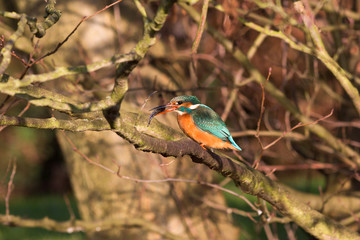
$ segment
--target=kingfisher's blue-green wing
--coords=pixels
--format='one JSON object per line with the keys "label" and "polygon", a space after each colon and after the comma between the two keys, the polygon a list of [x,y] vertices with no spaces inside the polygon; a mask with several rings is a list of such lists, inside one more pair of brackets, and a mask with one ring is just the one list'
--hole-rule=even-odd
{"label": "kingfisher's blue-green wing", "polygon": [[202,104],[190,113],[196,126],[203,131],[207,132],[223,140],[224,141],[228,141],[235,147],[239,150],[241,151],[241,149],[234,141],[229,131],[219,115],[214,111],[210,108],[205,105]]}

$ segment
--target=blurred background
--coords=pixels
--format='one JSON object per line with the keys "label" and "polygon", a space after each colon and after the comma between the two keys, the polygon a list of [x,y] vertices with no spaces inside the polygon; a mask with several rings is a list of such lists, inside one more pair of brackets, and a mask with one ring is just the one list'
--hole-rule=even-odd
{"label": "blurred background", "polygon": [[[128,112],[142,112],[148,114],[151,108],[167,102],[174,96],[187,94],[196,95],[201,102],[211,107],[223,118],[239,146],[243,149],[240,156],[251,165],[261,158],[259,169],[272,178],[308,195],[303,196],[304,201],[314,201],[319,210],[340,221],[347,220],[344,224],[359,232],[358,216],[360,203],[358,170],[351,168],[341,160],[344,156],[329,145],[326,140],[302,127],[292,131],[269,149],[263,150],[255,135],[261,110],[262,89],[253,72],[259,72],[265,79],[271,69],[270,82],[285,95],[301,114],[315,121],[333,111],[330,117],[317,123],[358,154],[360,145],[360,124],[358,111],[344,89],[327,66],[314,56],[295,49],[284,40],[288,38],[311,49],[316,48],[293,5],[293,1],[266,1],[220,0],[209,3],[207,22],[230,43],[234,49],[239,49],[252,66],[239,62],[214,35],[204,31],[197,54],[192,57],[191,50],[198,26],[187,9],[174,4],[156,43],[129,76],[129,88],[121,109]],[[217,239],[218,234],[228,231],[230,236],[223,239],[314,239],[294,223],[277,221],[267,224],[254,215],[250,207],[238,198],[224,193],[185,184],[141,185],[131,182],[123,189],[124,181],[90,165],[75,152],[61,131],[16,127],[0,127],[0,213],[5,215],[5,200],[8,190],[8,184],[14,164],[16,168],[10,200],[10,214],[38,220],[47,217],[60,221],[69,220],[72,215],[87,220],[103,220],[123,208],[135,216],[142,216],[170,229],[187,224],[175,217],[184,213],[191,219],[203,209],[212,209],[200,219],[211,219],[213,211],[221,214],[222,227],[215,219],[212,226],[219,227],[218,232],[210,234],[203,230],[181,228],[174,231],[188,239]],[[52,71],[58,67],[84,65],[110,58],[116,54],[129,52],[143,36],[143,19],[135,3],[143,5],[149,17],[153,19],[160,1],[124,1],[84,22],[75,33],[57,52],[30,68],[25,74],[38,74]],[[113,169],[117,167],[114,161],[120,164],[127,175],[145,179],[165,177],[200,179],[216,183],[243,195],[232,183],[203,166],[195,166],[186,157],[164,169],[161,164],[169,164],[172,159],[138,151],[112,132],[65,133],[85,155]],[[319,30],[326,49],[331,57],[348,73],[352,84],[359,90],[360,60],[359,42],[360,1],[310,1],[306,3]],[[40,39],[32,38],[29,29],[15,44],[14,55],[6,73],[19,79],[24,72],[24,61],[44,55],[69,35],[83,16],[89,16],[112,2],[106,1],[58,1],[56,8],[62,11],[61,20]],[[115,66],[109,66],[89,73],[64,76],[35,86],[60,93],[82,102],[101,100],[111,92],[115,74]],[[265,92],[265,109],[259,131],[262,144],[266,146],[300,122],[273,94]],[[115,239],[116,234],[59,233],[38,228],[10,227],[3,224],[0,228],[0,239]],[[14,117],[23,111],[23,117],[47,118],[54,115],[60,118],[71,119],[50,108],[35,106],[21,98],[0,94],[0,113]],[[0,10],[24,13],[36,17],[41,21],[46,3],[39,0],[25,1],[1,0]],[[0,17],[0,33],[3,37],[2,47],[18,26],[16,20]],[[344,211],[338,211],[321,198],[326,195],[334,198],[346,196],[352,201],[337,205]],[[136,230],[130,230],[120,239],[163,239],[157,235],[143,235]],[[222,210],[216,209],[192,194],[198,190],[202,197],[212,195]],[[178,130],[175,114],[158,117],[159,121]],[[203,1],[183,1],[194,10],[201,12]],[[269,29],[279,32],[284,38],[270,37]],[[257,31],[248,23],[253,23],[262,27],[262,32]],[[244,195],[253,203],[259,201],[255,197]],[[110,206],[106,211],[96,211],[106,204]],[[233,211],[227,213],[229,209],[239,209],[245,213]],[[130,207],[133,197],[139,201]],[[106,189],[100,189],[99,183],[106,185]],[[157,207],[169,201],[169,206]],[[184,200],[182,207],[176,199]],[[174,218],[166,218],[175,212]],[[268,208],[275,215],[275,209]]]}

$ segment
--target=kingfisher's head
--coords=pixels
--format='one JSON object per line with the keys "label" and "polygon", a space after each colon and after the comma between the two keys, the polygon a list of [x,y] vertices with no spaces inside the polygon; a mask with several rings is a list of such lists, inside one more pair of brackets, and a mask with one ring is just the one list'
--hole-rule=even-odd
{"label": "kingfisher's head", "polygon": [[199,106],[200,102],[195,96],[183,95],[185,96],[178,96],[170,100],[168,104],[156,107],[152,109],[153,113],[152,115],[155,116],[165,113],[175,111],[180,114],[189,113],[194,109],[195,109]]}

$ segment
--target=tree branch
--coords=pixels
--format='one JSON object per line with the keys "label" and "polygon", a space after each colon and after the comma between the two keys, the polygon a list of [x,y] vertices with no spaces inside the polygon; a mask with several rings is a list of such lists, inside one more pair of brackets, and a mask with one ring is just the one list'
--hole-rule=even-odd
{"label": "tree branch", "polygon": [[[13,96],[16,95],[32,102],[32,104],[40,106],[48,106],[60,111],[72,113],[102,111],[116,105],[118,109],[120,103],[128,89],[127,77],[145,55],[149,49],[156,41],[156,35],[162,27],[171,8],[175,1],[163,0],[160,5],[154,19],[150,22],[145,22],[145,29],[143,37],[129,53],[115,56],[111,58],[99,62],[84,66],[72,67],[61,67],[52,72],[42,74],[25,76],[21,81],[7,75],[0,75],[0,92]],[[79,103],[64,96],[47,90],[31,86],[29,84],[36,82],[44,82],[64,76],[74,74],[89,72],[114,64],[118,62],[115,84],[110,97],[97,102]]]}
{"label": "tree branch", "polygon": [[[347,164],[351,169],[356,169],[360,167],[360,155],[351,148],[335,137],[323,127],[319,124],[305,127],[318,136],[338,153],[341,154],[340,160]],[[205,27],[209,34],[213,36],[214,39],[224,46],[225,49],[248,71],[252,78],[260,84],[264,84],[266,82],[266,78],[255,68],[243,52],[222,34],[208,24],[206,24]],[[287,98],[285,94],[278,89],[275,85],[269,82],[264,85],[265,90],[271,94],[284,108],[294,115],[294,117],[304,124],[308,124],[312,122],[311,119],[301,113],[297,107]],[[194,8],[185,4],[185,3],[180,2],[178,3],[196,22],[200,22],[200,15]]]}
{"label": "tree branch", "polygon": [[295,10],[299,13],[308,32],[309,32],[312,39],[315,45],[317,52],[316,56],[334,75],[344,89],[352,100],[352,101],[359,116],[360,116],[360,97],[358,89],[352,85],[350,81],[347,76],[348,74],[344,69],[340,67],[338,63],[330,56],[325,48],[323,41],[322,41],[320,33],[314,21],[313,16],[311,16],[310,7],[306,3],[306,10],[302,1],[296,1],[294,5]]}
{"label": "tree branch", "polygon": [[0,75],[2,75],[5,71],[9,65],[11,60],[11,51],[15,43],[23,34],[25,30],[26,22],[26,17],[25,15],[21,15],[20,19],[18,22],[18,27],[16,31],[11,35],[9,40],[8,41],[2,49],[0,53],[2,56],[2,60],[0,64]]}
{"label": "tree branch", "polygon": [[[128,141],[138,149],[143,151],[157,153],[167,157],[170,156],[176,157],[189,156],[193,162],[203,164],[216,171],[226,177],[229,177],[246,193],[257,196],[269,202],[284,215],[294,220],[297,224],[316,237],[323,238],[327,236],[337,237],[343,239],[353,239],[358,237],[355,233],[344,227],[322,214],[309,207],[307,203],[301,202],[291,190],[284,186],[271,180],[260,172],[252,168],[241,162],[234,163],[233,161],[227,158],[219,156],[209,151],[205,151],[200,145],[189,139],[182,139],[175,141],[166,141],[173,139],[178,139],[182,135],[167,132],[168,128],[154,121],[151,123],[155,133],[159,129],[163,130],[156,134],[161,136],[164,140],[150,136],[151,130],[147,130],[147,118],[144,116],[140,117],[136,114],[121,112],[121,118],[118,118],[119,128],[113,130],[120,136]],[[32,121],[21,121],[16,117],[11,117],[3,116],[5,120],[0,119],[0,121],[10,120],[23,125],[31,126],[38,122],[38,127],[53,128],[60,128],[59,124],[63,124],[61,129],[65,129],[72,130],[75,125],[79,131],[94,124],[86,120],[76,120],[77,122],[62,120],[47,119],[45,124],[39,124],[40,120]],[[99,119],[94,122],[99,123],[95,128],[99,129],[99,124],[108,127],[105,119]]]}
{"label": "tree branch", "polygon": [[55,68],[55,70],[51,72],[39,74],[31,74],[26,76],[20,81],[19,79],[8,76],[2,76],[2,80],[0,80],[0,91],[6,91],[7,87],[17,88],[29,86],[33,83],[41,83],[56,79],[62,77],[77,74],[93,72],[94,71],[117,64],[123,63],[130,62],[135,60],[137,56],[131,52],[125,54],[115,55],[110,58],[105,59],[88,65],[82,65],[74,67],[61,67]]}
{"label": "tree branch", "polygon": [[41,38],[46,34],[46,30],[53,26],[56,22],[57,23],[61,16],[61,11],[55,8],[56,0],[49,0],[47,5],[45,7],[45,13],[46,13],[44,21],[40,23],[37,23],[37,19],[35,18],[28,18],[28,23],[30,30],[36,37]]}
{"label": "tree branch", "polygon": [[156,40],[156,34],[160,31],[164,24],[167,17],[172,6],[175,2],[175,0],[162,0],[152,21],[148,22],[145,18],[144,27],[144,33],[142,38],[130,52],[136,56],[134,60],[132,61],[122,63],[117,66],[115,84],[110,98],[115,105],[118,105],[112,110],[118,111],[122,100],[124,96],[128,89],[128,77],[134,68],[138,65],[139,61],[143,59],[150,48],[155,44]]}
{"label": "tree branch", "polygon": [[81,232],[87,232],[102,231],[110,229],[119,228],[140,228],[147,231],[156,233],[167,239],[180,240],[184,240],[185,238],[171,233],[167,231],[163,227],[141,218],[112,219],[101,221],[88,221],[80,220],[58,221],[53,220],[48,218],[38,219],[27,219],[12,215],[7,216],[3,215],[0,215],[0,223],[4,225],[8,225],[14,227],[30,227],[34,228],[37,227],[46,229],[50,231],[64,232],[68,233]]}
{"label": "tree branch", "polygon": [[7,116],[5,115],[0,117],[0,126],[19,126],[31,128],[44,129],[55,129],[73,131],[79,132],[86,131],[98,131],[111,130],[109,123],[103,118],[96,118],[93,120],[83,119],[61,120],[54,118],[55,117],[45,119],[33,118],[26,118],[11,116]]}
{"label": "tree branch", "polygon": [[271,180],[260,172],[252,168],[241,162],[235,163],[231,160],[227,158],[219,156],[209,151],[205,151],[200,145],[191,140],[185,139],[170,142],[154,138],[148,135],[142,134],[135,129],[131,124],[131,120],[122,114],[121,127],[117,133],[132,144],[139,150],[157,153],[167,157],[170,156],[176,157],[189,156],[193,162],[203,164],[216,171],[226,177],[230,177],[234,182],[238,186],[246,193],[257,196],[269,202],[284,215],[289,217],[300,226],[313,235],[321,239],[325,239],[331,236],[340,239],[355,239],[360,237],[357,234],[315,210],[311,208],[305,203],[296,198],[290,189],[278,183]]}

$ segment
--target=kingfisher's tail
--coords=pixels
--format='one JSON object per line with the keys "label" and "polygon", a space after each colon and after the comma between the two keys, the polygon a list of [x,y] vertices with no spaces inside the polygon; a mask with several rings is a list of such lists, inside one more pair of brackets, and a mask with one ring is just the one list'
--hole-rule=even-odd
{"label": "kingfisher's tail", "polygon": [[237,150],[242,151],[242,150],[235,142],[231,135],[228,137],[228,138],[232,146],[234,146]]}

